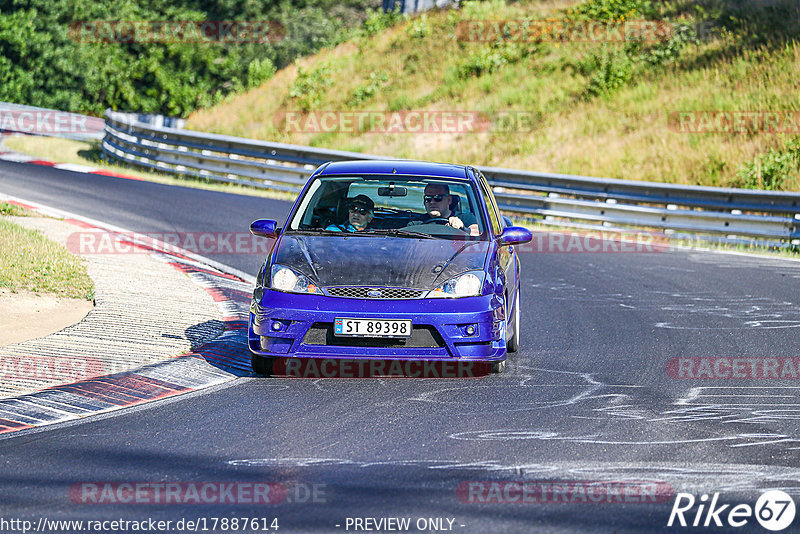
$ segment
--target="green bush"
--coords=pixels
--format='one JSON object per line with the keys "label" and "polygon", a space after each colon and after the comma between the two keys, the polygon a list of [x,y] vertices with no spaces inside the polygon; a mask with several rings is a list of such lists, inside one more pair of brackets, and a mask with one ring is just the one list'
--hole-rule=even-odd
{"label": "green bush", "polygon": [[672,26],[672,30],[668,40],[663,42],[653,45],[642,52],[640,58],[644,62],[652,66],[656,66],[672,62],[678,59],[681,53],[686,46],[692,44],[699,44],[698,34],[692,25],[685,23],[677,23]]}
{"label": "green bush", "polygon": [[[610,95],[633,80],[637,74],[678,60],[686,46],[700,43],[694,26],[686,22],[672,23],[668,20],[663,20],[664,28],[669,28],[670,32],[664,34],[665,39],[661,42],[649,43],[632,41],[619,45],[604,44],[590,53],[578,63],[579,70],[590,79],[582,94],[584,99]],[[647,18],[659,20],[661,16],[654,3],[647,0],[587,0],[573,10],[572,18],[618,21]]]}
{"label": "green bush", "polygon": [[276,68],[273,62],[268,58],[260,59],[256,58],[248,65],[247,86],[249,88],[257,87],[262,84],[276,74]]}
{"label": "green bush", "polygon": [[780,150],[770,149],[764,154],[756,156],[752,161],[745,164],[740,168],[734,186],[752,189],[783,190],[786,182],[793,177],[800,176],[800,136],[784,144]]}
{"label": "green bush", "polygon": [[356,106],[372,98],[380,89],[388,84],[389,78],[387,74],[382,71],[370,73],[368,83],[357,86],[350,98],[349,102],[351,106]]}
{"label": "green bush", "polygon": [[430,35],[431,29],[428,23],[427,17],[425,13],[422,13],[419,17],[415,18],[409,25],[406,31],[408,36],[413,39],[423,39],[429,35]]}
{"label": "green bush", "polygon": [[616,49],[603,46],[600,50],[590,55],[583,65],[584,72],[590,75],[590,79],[584,91],[585,98],[611,94],[631,80],[633,75],[634,63],[625,48]]}
{"label": "green bush", "polygon": [[326,65],[322,65],[316,69],[309,71],[302,68],[298,68],[298,75],[289,90],[289,96],[295,100],[301,111],[309,111],[317,108],[326,89],[332,85],[332,81],[330,77],[331,72],[330,67]]}
{"label": "green bush", "polygon": [[647,17],[653,15],[655,11],[655,6],[651,0],[587,0],[575,7],[572,11],[574,17],[578,18],[598,20],[616,20],[622,17],[627,19]]}
{"label": "green bush", "polygon": [[404,15],[397,10],[386,12],[380,9],[373,10],[368,8],[367,13],[367,18],[364,22],[361,29],[361,34],[366,37],[371,37],[386,29],[395,25],[404,20]]}
{"label": "green bush", "polygon": [[505,65],[515,63],[531,53],[529,49],[514,42],[493,42],[488,46],[484,46],[474,51],[470,52],[464,60],[455,67],[455,71],[458,78],[463,79],[467,79],[471,77],[477,77],[497,71]]}
{"label": "green bush", "polygon": [[392,112],[406,110],[411,109],[414,103],[410,96],[406,94],[401,94],[394,98],[389,101],[388,106],[388,111]]}

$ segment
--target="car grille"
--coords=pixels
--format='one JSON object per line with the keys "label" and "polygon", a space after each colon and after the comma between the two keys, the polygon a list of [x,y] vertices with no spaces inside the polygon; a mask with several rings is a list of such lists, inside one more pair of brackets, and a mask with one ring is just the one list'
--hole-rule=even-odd
{"label": "car grille", "polygon": [[304,337],[303,343],[309,345],[367,347],[428,348],[441,348],[446,346],[441,336],[433,326],[427,325],[413,325],[411,338],[380,338],[358,337],[335,337],[333,323],[326,323],[318,322],[313,324]]}
{"label": "car grille", "polygon": [[[324,289],[330,296],[347,298],[370,299],[414,299],[422,297],[426,292],[422,290],[399,288],[352,287],[328,287]],[[380,296],[370,295],[370,292],[375,292],[380,291]]]}

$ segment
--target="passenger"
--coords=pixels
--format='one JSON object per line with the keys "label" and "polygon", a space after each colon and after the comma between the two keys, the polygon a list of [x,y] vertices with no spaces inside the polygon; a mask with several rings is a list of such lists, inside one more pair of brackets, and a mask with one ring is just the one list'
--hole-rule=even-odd
{"label": "passenger", "polygon": [[470,235],[480,235],[477,219],[469,214],[462,214],[469,224],[467,227],[464,221],[459,217],[452,213],[451,208],[453,197],[450,193],[448,185],[432,183],[426,186],[424,193],[424,206],[426,210],[426,214],[421,221],[412,221],[409,225],[420,224],[426,224],[437,219],[443,219],[447,220],[447,226],[465,231],[469,231]]}
{"label": "passenger", "polygon": [[353,198],[346,199],[346,205],[348,208],[348,220],[346,223],[329,225],[324,230],[344,232],[352,232],[361,231],[367,228],[374,218],[374,203],[368,196],[361,194]]}

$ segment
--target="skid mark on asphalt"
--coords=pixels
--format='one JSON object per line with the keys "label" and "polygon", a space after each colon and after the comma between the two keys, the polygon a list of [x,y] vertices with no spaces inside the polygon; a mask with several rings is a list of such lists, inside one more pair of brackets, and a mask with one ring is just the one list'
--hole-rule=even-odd
{"label": "skid mark on asphalt", "polygon": [[[456,415],[472,414],[476,405],[490,406],[493,412],[502,413],[535,410],[574,405],[588,398],[606,385],[596,380],[591,374],[547,369],[518,365],[514,368],[522,371],[511,380],[501,384],[451,386],[438,388],[420,393],[406,400],[444,405],[456,410],[460,408],[467,410]],[[509,388],[510,390],[523,393],[524,398],[514,403],[514,407],[497,408],[489,401],[496,396],[498,388]],[[536,396],[524,394],[526,387],[538,392]],[[488,404],[480,402],[484,393]],[[620,386],[634,388],[639,386]],[[542,381],[542,374],[546,375]]]}
{"label": "skid mark on asphalt", "polygon": [[787,261],[786,259],[741,255],[693,253],[687,255],[688,262],[704,265],[712,265],[722,269],[740,269],[745,268],[762,270],[768,270],[775,274],[793,276],[800,276],[800,262],[796,261]]}
{"label": "skid mark on asphalt", "polygon": [[718,442],[726,443],[728,447],[741,447],[783,443],[800,443],[800,441],[783,434],[767,433],[743,433],[727,436],[720,436],[700,438],[670,439],[630,440],[619,438],[607,438],[600,434],[580,435],[570,435],[557,432],[533,431],[510,429],[498,429],[486,431],[470,431],[451,434],[447,436],[452,439],[468,441],[514,441],[518,440],[535,441],[555,441],[599,445],[642,446],[692,444]]}
{"label": "skid mark on asphalt", "polygon": [[[654,311],[660,310],[678,316],[672,320],[658,322],[654,325],[659,328],[691,330],[771,329],[800,328],[800,306],[790,301],[751,296],[732,298],[708,295],[703,296],[674,294],[669,296],[671,303],[630,305],[630,309]],[[697,318],[702,317],[702,322]]]}
{"label": "skid mark on asphalt", "polygon": [[[591,409],[592,414],[572,415],[573,418],[602,420],[637,421],[646,428],[665,423],[671,425],[716,423],[715,428],[723,430],[730,424],[751,424],[754,431],[709,438],[710,441],[724,441],[729,448],[736,448],[780,444],[784,450],[796,450],[800,444],[800,439],[793,427],[787,429],[786,424],[800,422],[800,386],[701,386],[692,388],[684,395],[673,402],[672,406],[658,412],[654,412],[634,403],[617,406],[596,407]],[[756,432],[759,425],[770,429],[764,432]],[[775,425],[782,425],[783,429],[775,430]],[[657,444],[657,439],[647,443]]]}
{"label": "skid mark on asphalt", "polygon": [[[458,386],[435,387],[434,383],[425,383],[425,386],[436,388],[408,397],[407,400],[442,405],[454,410],[464,409],[453,414],[463,415],[481,413],[483,408],[496,413],[510,413],[577,405],[591,399],[604,399],[613,404],[629,397],[627,391],[639,389],[643,386],[624,384],[606,384],[595,378],[593,374],[541,368],[522,365],[514,365],[515,374],[507,374],[503,382],[484,385],[467,384]],[[499,389],[508,389],[510,395],[519,394],[518,398],[502,407],[497,407],[491,400]],[[615,388],[619,392],[598,394],[602,389]],[[486,392],[486,402],[481,402]],[[476,406],[486,406],[477,409]]]}
{"label": "skid mark on asphalt", "polygon": [[676,400],[677,409],[664,412],[664,418],[655,420],[686,420],[690,421],[709,420],[726,423],[773,424],[789,421],[800,421],[800,386],[738,386],[734,387],[716,386],[702,386],[692,388],[685,396]]}
{"label": "skid mark on asphalt", "polygon": [[[450,433],[449,439],[473,441],[510,441],[521,440],[554,441],[589,445],[648,446],[717,443],[732,448],[780,445],[782,449],[800,447],[800,437],[789,430],[776,430],[771,427],[761,433],[757,427],[748,432],[726,431],[727,426],[709,427],[706,423],[749,423],[755,425],[770,425],[791,420],[800,422],[800,387],[750,388],[735,387],[723,388],[698,387],[661,409],[645,405],[635,397],[642,386],[603,383],[591,374],[520,366],[521,374],[503,383],[480,386],[471,385],[438,387],[410,396],[407,401],[428,403],[446,408],[454,416],[480,415],[489,412],[496,418],[504,415],[566,407],[565,421],[579,419],[616,422],[601,433],[575,433],[552,428],[506,428]],[[499,393],[508,401],[501,407],[490,401]],[[683,425],[694,425],[691,434],[682,431]],[[632,434],[644,437],[632,440],[624,436]],[[696,423],[707,425],[699,429],[705,434],[698,434]]]}
{"label": "skid mark on asphalt", "polygon": [[664,319],[653,324],[658,328],[688,330],[735,330],[800,328],[800,305],[788,299],[777,300],[772,298],[747,295],[733,297],[706,292],[685,293],[642,289],[635,294],[615,293],[601,294],[591,293],[585,288],[561,282],[553,283],[531,284],[531,288],[555,293],[550,299],[580,303],[584,306],[601,306],[616,305],[625,310],[645,311],[662,315]]}

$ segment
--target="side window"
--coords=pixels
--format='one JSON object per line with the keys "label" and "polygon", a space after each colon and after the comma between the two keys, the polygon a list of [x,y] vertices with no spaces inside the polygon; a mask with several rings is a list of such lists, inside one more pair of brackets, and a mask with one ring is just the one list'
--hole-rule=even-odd
{"label": "side window", "polygon": [[502,231],[502,225],[501,221],[494,197],[488,184],[484,176],[477,171],[475,171],[479,179],[481,193],[488,210],[493,234],[498,236]]}

